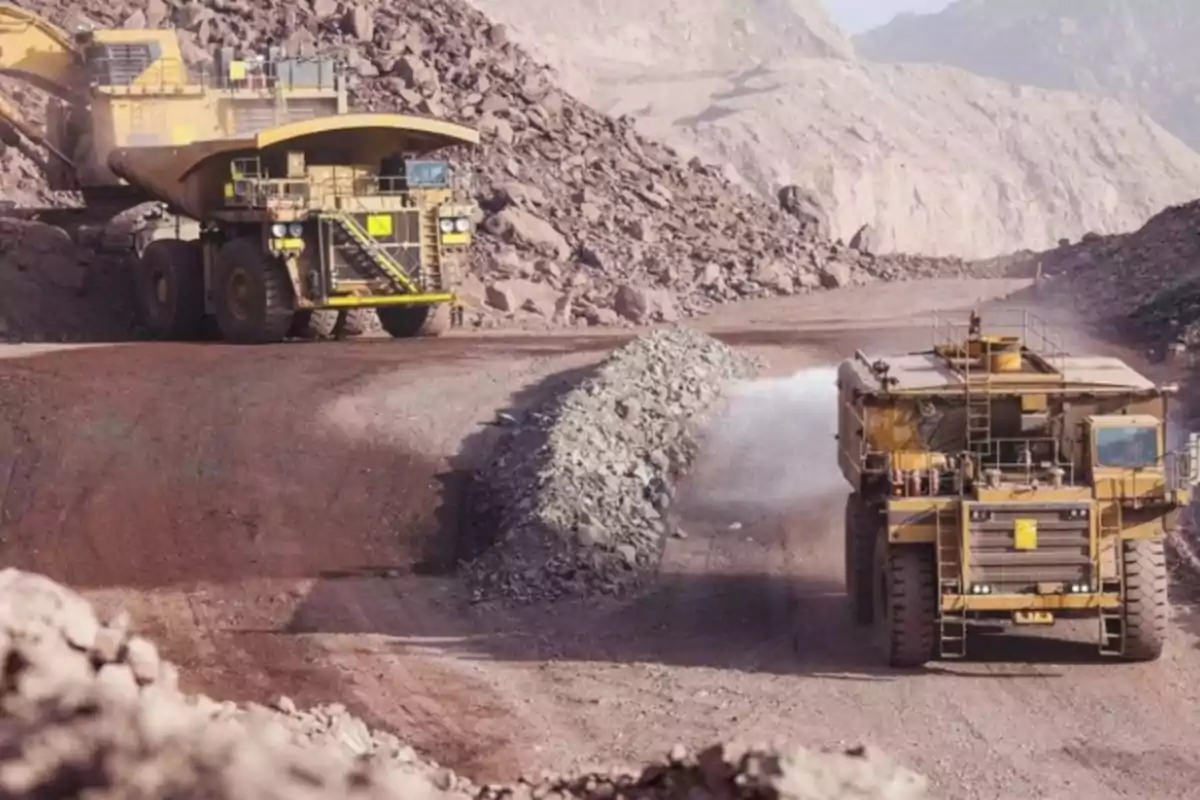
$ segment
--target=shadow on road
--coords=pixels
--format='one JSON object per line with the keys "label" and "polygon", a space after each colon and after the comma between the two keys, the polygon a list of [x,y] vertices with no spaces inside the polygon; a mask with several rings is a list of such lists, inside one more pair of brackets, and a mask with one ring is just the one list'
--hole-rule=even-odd
{"label": "shadow on road", "polygon": [[558,372],[513,393],[506,407],[497,409],[494,424],[484,425],[463,439],[456,454],[449,461],[449,469],[437,476],[441,489],[438,517],[441,524],[441,535],[427,540],[426,552],[416,570],[422,574],[450,575],[461,565],[473,561],[495,544],[496,532],[504,528],[504,520],[497,516],[512,498],[495,496],[503,488],[486,485],[482,471],[503,443],[515,436],[520,452],[541,453],[545,444],[545,432],[539,425],[529,424],[528,415],[542,410],[546,404],[561,396],[594,372],[596,364]]}
{"label": "shadow on road", "polygon": [[[469,608],[441,579],[367,578],[316,582],[283,631],[295,635],[328,633],[388,636],[387,648],[403,654],[433,647],[461,658],[540,663],[644,664],[855,681],[884,681],[919,675],[991,680],[1064,677],[1065,673],[1046,668],[1105,663],[1093,642],[1012,633],[971,633],[968,659],[932,662],[923,669],[895,669],[882,664],[870,629],[853,623],[840,582],[810,583],[760,575],[665,575],[640,596],[623,601],[603,600],[561,602],[552,608]],[[357,611],[390,594],[395,604],[387,619],[364,619]],[[424,598],[441,593],[440,614],[430,614]]]}
{"label": "shadow on road", "polygon": [[[4,362],[0,391],[0,556],[7,565],[42,573],[77,588],[130,587],[144,589],[209,582],[226,583],[252,578],[306,578],[364,570],[409,573],[415,565],[441,573],[487,544],[486,530],[461,518],[463,483],[470,470],[467,451],[447,471],[437,460],[392,442],[335,435],[322,422],[322,409],[352,386],[407,368],[480,364],[499,358],[540,358],[578,351],[581,343],[554,337],[513,337],[505,339],[330,343],[261,347],[153,345],[60,351]],[[396,424],[413,428],[434,425],[441,410],[436,398]]]}

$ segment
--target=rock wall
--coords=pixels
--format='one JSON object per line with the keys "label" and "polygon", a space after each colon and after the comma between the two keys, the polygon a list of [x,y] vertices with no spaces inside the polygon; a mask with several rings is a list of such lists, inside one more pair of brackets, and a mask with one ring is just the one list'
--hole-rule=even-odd
{"label": "rock wall", "polygon": [[716,70],[737,70],[758,59],[809,57],[853,59],[853,46],[827,15],[819,0],[744,0],[738,3],[701,3],[679,0],[651,3],[634,0],[572,0],[566,3],[549,0],[529,0],[516,10],[511,0],[473,0],[472,5],[491,17],[511,23],[531,35],[528,42],[536,55],[562,69],[574,91],[580,79],[585,90],[597,76],[572,68],[573,63],[604,66],[604,76],[616,74],[680,77]]}
{"label": "rock wall", "polygon": [[[983,257],[1026,248],[1041,249],[1091,230],[1110,234],[1135,228],[1161,208],[1193,198],[1200,174],[1200,156],[1135,108],[1084,94],[1022,88],[941,66],[904,67],[880,65],[800,50],[785,55],[770,47],[741,51],[741,63],[716,58],[703,67],[676,70],[613,64],[574,44],[609,17],[590,0],[569,0],[570,13],[528,15],[526,3],[509,0],[473,0],[567,73],[588,78],[574,87],[600,109],[635,116],[642,131],[725,167],[727,174],[768,197],[789,183],[813,190],[830,218],[832,235],[847,242],[866,223],[876,230],[878,250]],[[736,6],[726,0],[709,0],[694,14],[719,16]],[[651,24],[647,12],[631,17]]]}
{"label": "rock wall", "polygon": [[1032,2],[987,0],[955,3],[938,14],[900,16],[888,24],[853,38],[861,56],[883,62],[951,64],[984,76],[1051,89],[1080,90],[1117,98],[1146,109],[1159,123],[1193,147],[1200,149],[1200,108],[1194,100],[1200,88],[1194,45],[1200,33],[1200,6],[1187,0],[1156,0],[1152,3],[1123,0],[1039,0]]}

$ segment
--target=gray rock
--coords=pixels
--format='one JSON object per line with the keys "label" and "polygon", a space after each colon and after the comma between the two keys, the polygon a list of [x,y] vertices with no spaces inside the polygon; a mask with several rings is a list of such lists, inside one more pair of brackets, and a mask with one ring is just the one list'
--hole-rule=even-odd
{"label": "gray rock", "polygon": [[721,400],[726,383],[755,375],[755,364],[719,342],[687,327],[670,327],[648,334],[612,353],[596,372],[529,415],[525,424],[507,433],[490,465],[481,474],[480,495],[475,498],[476,514],[499,520],[501,545],[470,566],[468,573],[479,597],[501,596],[522,602],[590,592],[617,593],[637,584],[644,570],[657,564],[668,531],[663,522],[680,472],[687,469],[696,451],[695,428]]}

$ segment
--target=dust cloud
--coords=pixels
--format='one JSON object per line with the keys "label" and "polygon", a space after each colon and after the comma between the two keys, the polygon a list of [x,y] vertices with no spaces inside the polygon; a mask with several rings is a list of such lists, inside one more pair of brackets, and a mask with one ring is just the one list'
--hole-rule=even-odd
{"label": "dust cloud", "polygon": [[835,386],[837,366],[807,368],[786,377],[748,381],[732,389],[726,410],[705,432],[703,449],[681,495],[682,504],[731,514],[758,515],[777,514],[828,499],[847,488],[836,464],[837,391]]}

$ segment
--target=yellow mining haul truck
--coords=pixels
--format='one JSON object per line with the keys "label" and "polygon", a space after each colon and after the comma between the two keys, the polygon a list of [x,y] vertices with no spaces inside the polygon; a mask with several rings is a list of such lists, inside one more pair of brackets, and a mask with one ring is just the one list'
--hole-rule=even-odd
{"label": "yellow mining haul truck", "polygon": [[852,488],[845,510],[846,584],[856,622],[874,626],[874,638],[888,664],[905,667],[967,655],[967,622],[980,619],[1042,626],[1079,616],[1097,619],[1099,653],[1129,660],[1157,660],[1167,631],[1168,605],[1164,540],[1200,479],[1200,444],[1193,433],[1178,453],[1168,451],[1168,399],[1175,387],[1159,387],[1117,358],[1065,355],[1040,321],[1027,314],[986,334],[976,313],[966,324],[939,323],[931,351],[872,358],[859,351],[839,367],[838,465]]}
{"label": "yellow mining haul truck", "polygon": [[439,306],[450,312],[456,300],[452,290],[466,272],[474,209],[453,178],[448,161],[407,156],[478,141],[475,131],[443,121],[388,114],[345,114],[286,124],[247,137],[177,146],[116,149],[108,159],[112,171],[166,204],[179,215],[202,222],[198,238],[190,241],[170,236],[153,239],[141,253],[134,276],[145,319],[159,336],[196,337],[210,317],[226,340],[241,343],[278,342],[287,336],[301,313],[374,307],[385,330],[397,338],[439,332],[450,320],[435,317]]}
{"label": "yellow mining haul truck", "polygon": [[167,212],[134,236],[136,294],[146,324],[158,337],[191,338],[214,326],[229,342],[276,342],[317,314],[334,314],[342,323],[350,309],[375,309],[384,328],[395,337],[438,332],[459,317],[454,289],[466,270],[475,210],[465,181],[440,154],[479,143],[478,131],[446,121],[411,115],[350,113],[341,67],[334,60],[289,58],[276,49],[248,56],[222,48],[202,68],[186,63],[178,35],[172,30],[63,30],[12,4],[0,3],[0,74],[21,78],[50,93],[44,129],[24,119],[17,103],[0,96],[0,140],[17,145],[41,163],[53,190],[81,192],[88,207],[80,213],[108,217],[148,201],[159,201]]}

